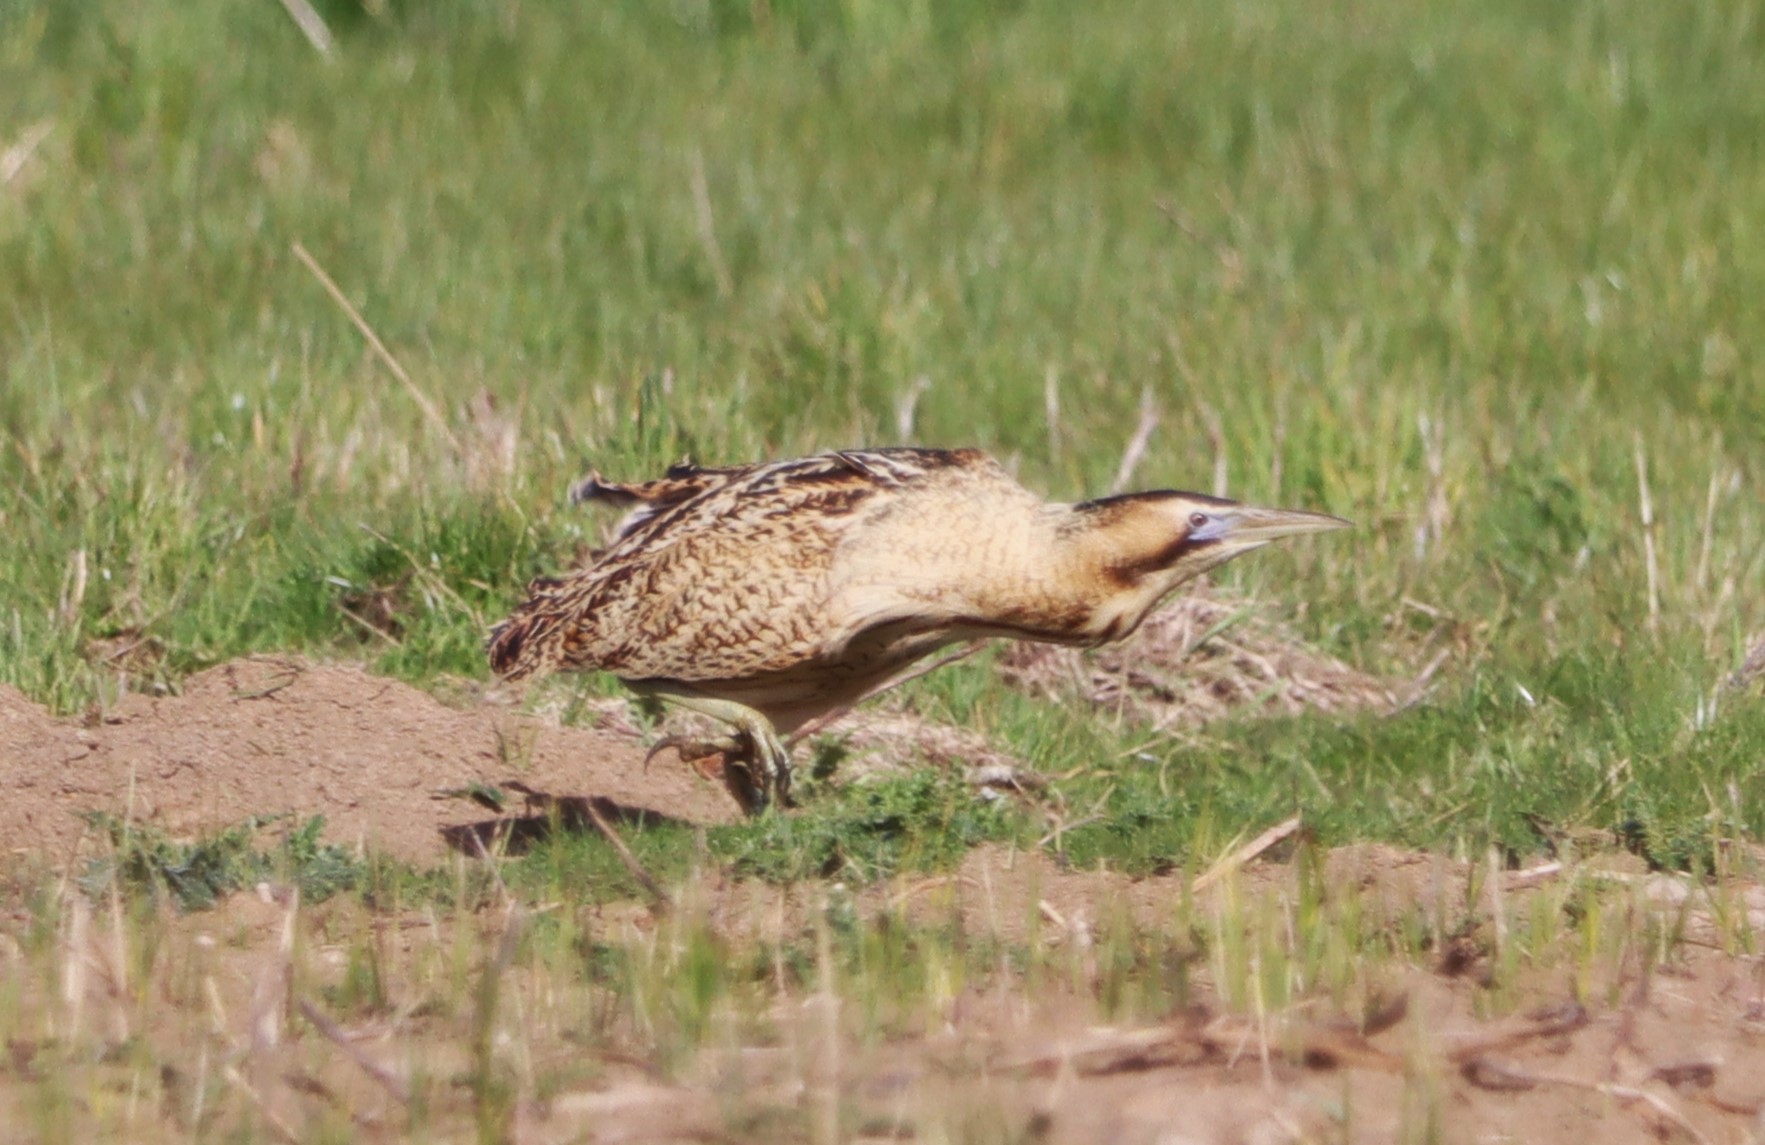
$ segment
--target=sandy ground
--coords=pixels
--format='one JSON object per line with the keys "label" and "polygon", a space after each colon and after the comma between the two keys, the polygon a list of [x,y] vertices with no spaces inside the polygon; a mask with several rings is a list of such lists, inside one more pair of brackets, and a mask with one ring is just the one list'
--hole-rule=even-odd
{"label": "sandy ground", "polygon": [[113,709],[85,722],[55,718],[11,688],[0,686],[0,835],[10,849],[58,859],[81,841],[83,810],[104,809],[179,835],[222,828],[258,814],[325,815],[328,837],[420,862],[438,861],[469,826],[490,816],[470,801],[441,794],[477,782],[516,780],[550,795],[600,797],[629,812],[665,814],[698,822],[724,822],[736,813],[728,793],[664,757],[646,770],[642,742],[629,733],[559,727],[494,705],[457,710],[406,684],[369,675],[358,667],[318,665],[295,658],[261,658],[233,662],[191,677],[180,695],[156,698],[129,694]]}

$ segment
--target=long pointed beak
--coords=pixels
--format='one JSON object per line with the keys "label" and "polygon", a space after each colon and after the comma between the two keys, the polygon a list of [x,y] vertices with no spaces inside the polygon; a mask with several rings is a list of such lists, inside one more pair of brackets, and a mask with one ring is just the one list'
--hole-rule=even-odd
{"label": "long pointed beak", "polygon": [[1307,511],[1275,509],[1244,505],[1225,515],[1221,539],[1234,547],[1241,545],[1259,545],[1287,537],[1353,527],[1353,523],[1340,517]]}

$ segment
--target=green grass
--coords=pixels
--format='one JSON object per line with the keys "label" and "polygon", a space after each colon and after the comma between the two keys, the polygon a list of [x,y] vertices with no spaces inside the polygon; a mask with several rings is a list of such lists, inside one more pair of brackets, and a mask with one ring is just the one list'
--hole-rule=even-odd
{"label": "green grass", "polygon": [[[712,462],[900,439],[895,403],[924,375],[912,441],[988,446],[1050,495],[1080,497],[1106,486],[1148,390],[1164,414],[1137,483],[1206,488],[1216,463],[1204,419],[1215,413],[1232,493],[1353,516],[1356,533],[1235,564],[1220,579],[1286,609],[1311,639],[1375,671],[1412,671],[1429,636],[1461,646],[1427,701],[1395,717],[1232,723],[1199,747],[1156,744],[1005,693],[976,662],[913,689],[916,704],[978,726],[1051,773],[1086,768],[1060,795],[1102,818],[1062,838],[1070,861],[1150,871],[1299,810],[1326,843],[1366,837],[1465,852],[1541,850],[1537,825],[1618,832],[1668,866],[1704,865],[1720,837],[1765,831],[1758,695],[1724,694],[1715,719],[1696,718],[1764,621],[1765,527],[1757,491],[1765,449],[1765,24],[1754,5],[1340,2],[841,4],[424,5],[333,1],[334,58],[320,59],[276,5],[11,4],[0,17],[0,148],[52,125],[0,197],[0,678],[67,712],[112,685],[88,642],[126,631],[156,638],[163,680],[254,649],[355,657],[410,680],[483,672],[480,638],[531,574],[568,563],[599,527],[561,502],[584,466],[639,476],[684,453]],[[971,810],[911,782],[817,799],[796,819],[713,832],[714,858],[771,879],[948,865],[971,840],[1040,838],[1047,826],[1029,812]],[[436,427],[291,252],[298,242],[325,266],[442,413]],[[1642,448],[1657,518],[1659,620],[1651,623],[1635,465]]]}

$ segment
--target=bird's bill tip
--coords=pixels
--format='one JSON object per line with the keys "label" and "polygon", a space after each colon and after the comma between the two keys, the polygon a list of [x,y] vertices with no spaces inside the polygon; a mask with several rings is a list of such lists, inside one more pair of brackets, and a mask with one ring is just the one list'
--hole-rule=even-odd
{"label": "bird's bill tip", "polygon": [[1353,522],[1333,515],[1299,510],[1274,509],[1246,506],[1236,516],[1231,533],[1233,540],[1270,541],[1292,536],[1324,532],[1353,527]]}

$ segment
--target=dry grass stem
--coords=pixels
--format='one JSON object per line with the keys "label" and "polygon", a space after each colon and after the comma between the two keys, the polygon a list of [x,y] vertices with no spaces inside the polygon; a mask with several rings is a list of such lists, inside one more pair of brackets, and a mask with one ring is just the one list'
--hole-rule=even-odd
{"label": "dry grass stem", "polygon": [[1045,414],[1045,422],[1048,436],[1050,458],[1059,459],[1062,450],[1063,436],[1061,420],[1060,375],[1057,367],[1051,364],[1045,370],[1043,391]]}
{"label": "dry grass stem", "polygon": [[271,1129],[277,1137],[294,1145],[299,1145],[305,1139],[291,1124],[266,1102],[262,1093],[231,1064],[223,1066],[223,1077],[231,1087],[242,1095]]}
{"label": "dry grass stem", "polygon": [[635,857],[614,827],[597,808],[593,799],[587,799],[583,803],[588,819],[612,848],[628,872],[639,884],[649,897],[653,907],[658,914],[666,914],[674,908],[670,897]]}
{"label": "dry grass stem", "polygon": [[282,5],[313,48],[322,56],[329,58],[332,52],[334,43],[332,35],[320,14],[316,11],[308,0],[281,0]]}
{"label": "dry grass stem", "polygon": [[1191,889],[1197,893],[1204,890],[1300,830],[1303,821],[1298,814],[1264,831],[1254,839],[1224,856],[1205,872],[1194,880]]}
{"label": "dry grass stem", "polygon": [[[504,908],[505,916],[511,919],[520,913],[521,905],[509,889],[495,860],[486,848],[484,841],[479,832],[473,831],[468,833],[478,857],[497,888],[500,901]],[[499,853],[502,849],[502,841],[499,836]]]}
{"label": "dry grass stem", "polygon": [[1529,1071],[1513,1065],[1480,1057],[1466,1061],[1462,1071],[1467,1080],[1485,1089],[1528,1089],[1544,1085],[1556,1085],[1602,1094],[1624,1105],[1641,1104],[1669,1127],[1703,1145],[1711,1145],[1711,1139],[1664,1097],[1638,1086],[1611,1082],[1593,1081],[1553,1072]]}
{"label": "dry grass stem", "polygon": [[1211,492],[1215,497],[1227,497],[1229,490],[1229,460],[1225,434],[1221,417],[1213,406],[1205,402],[1198,402],[1198,409],[1213,453],[1212,484]]}
{"label": "dry grass stem", "polygon": [[897,437],[901,442],[911,441],[915,435],[916,414],[918,401],[931,384],[930,377],[919,374],[898,399],[895,408]]}
{"label": "dry grass stem", "polygon": [[406,1079],[361,1050],[340,1026],[308,999],[303,998],[298,1001],[299,1013],[319,1032],[400,1103],[408,1106],[411,1099],[410,1085]]}
{"label": "dry grass stem", "polygon": [[89,575],[87,551],[83,548],[74,550],[69,556],[62,595],[59,605],[59,612],[62,623],[72,625],[78,620],[88,586]]}
{"label": "dry grass stem", "polygon": [[1437,423],[1424,412],[1417,415],[1418,433],[1422,443],[1428,480],[1425,508],[1421,521],[1417,524],[1414,536],[1414,556],[1419,560],[1425,556],[1430,546],[1444,539],[1451,522],[1451,506],[1446,492],[1444,473],[1444,426]]}
{"label": "dry grass stem", "polygon": [[82,1032],[89,963],[88,952],[91,913],[84,896],[76,891],[63,896],[65,920],[62,927],[61,958],[61,980],[65,1027],[61,1034],[70,1041],[79,1038]]}
{"label": "dry grass stem", "polygon": [[1714,543],[1714,520],[1719,504],[1722,484],[1721,464],[1712,471],[1708,487],[1705,510],[1703,518],[1700,548],[1692,583],[1701,594],[1708,586],[1709,569]]}
{"label": "dry grass stem", "polygon": [[1118,494],[1127,488],[1143,458],[1151,437],[1159,422],[1160,416],[1151,388],[1147,387],[1142,391],[1138,424],[1124,449],[1116,475],[1110,486],[1110,494]]}
{"label": "dry grass stem", "polygon": [[41,144],[53,130],[54,120],[43,120],[26,128],[15,143],[0,153],[0,184],[10,183],[17,177]]}
{"label": "dry grass stem", "polygon": [[463,445],[438,408],[415,382],[338,285],[299,241],[292,244],[292,252],[311,272],[334,301],[358,329],[376,356],[405,388],[434,428],[447,440],[457,456],[464,453]]}
{"label": "dry grass stem", "polygon": [[283,1017],[288,1005],[293,983],[293,956],[300,902],[299,887],[288,888],[286,903],[281,917],[276,948],[261,966],[254,984],[250,1015],[249,1060],[253,1077],[260,1086],[270,1070],[272,1053],[282,1040]]}
{"label": "dry grass stem", "polygon": [[112,1004],[112,1039],[118,1045],[125,1043],[132,1036],[128,1002],[130,995],[128,976],[127,939],[122,902],[122,893],[117,881],[112,879],[109,890],[111,921],[111,945],[108,955],[109,971],[107,975]]}
{"label": "dry grass stem", "polygon": [[1658,628],[1660,612],[1660,596],[1659,571],[1655,530],[1656,525],[1652,495],[1649,483],[1645,450],[1641,434],[1637,432],[1634,437],[1634,455],[1638,484],[1640,522],[1642,530],[1645,559],[1648,623],[1651,633]]}
{"label": "dry grass stem", "polygon": [[698,234],[720,295],[726,298],[734,293],[733,279],[723,255],[716,234],[712,202],[710,196],[703,152],[695,147],[690,154],[689,176]]}

